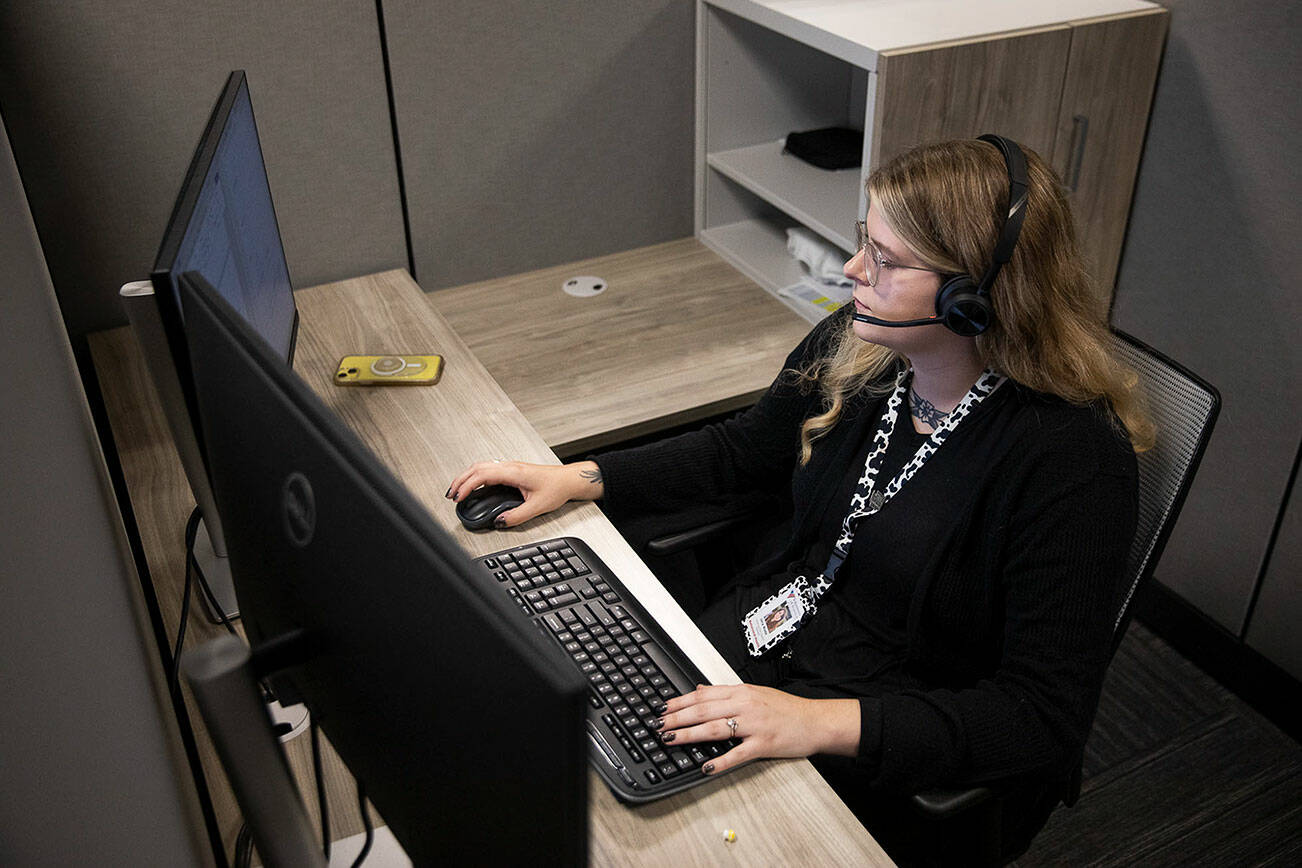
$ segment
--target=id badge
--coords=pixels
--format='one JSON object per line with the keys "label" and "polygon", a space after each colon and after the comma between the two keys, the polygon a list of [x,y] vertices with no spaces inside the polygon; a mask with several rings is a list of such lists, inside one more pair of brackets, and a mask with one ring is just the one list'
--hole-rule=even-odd
{"label": "id badge", "polygon": [[743,626],[746,635],[749,653],[753,656],[760,656],[797,628],[810,609],[801,587],[802,583],[807,587],[807,580],[800,576],[750,611],[744,619]]}

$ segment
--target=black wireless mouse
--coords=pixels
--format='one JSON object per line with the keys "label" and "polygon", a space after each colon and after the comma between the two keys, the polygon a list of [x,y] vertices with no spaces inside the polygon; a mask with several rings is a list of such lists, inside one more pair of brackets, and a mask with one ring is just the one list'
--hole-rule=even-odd
{"label": "black wireless mouse", "polygon": [[456,506],[456,513],[463,526],[469,530],[476,531],[493,529],[496,518],[502,513],[521,505],[524,501],[524,497],[520,490],[512,486],[502,485],[488,485],[477,489],[465,496]]}

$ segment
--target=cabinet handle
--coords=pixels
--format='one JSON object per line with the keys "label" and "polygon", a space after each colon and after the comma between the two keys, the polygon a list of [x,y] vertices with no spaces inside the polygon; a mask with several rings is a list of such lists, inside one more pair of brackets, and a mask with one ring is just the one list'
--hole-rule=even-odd
{"label": "cabinet handle", "polygon": [[1077,190],[1083,161],[1085,146],[1089,123],[1088,118],[1083,115],[1075,115],[1073,119],[1072,138],[1072,156],[1068,174],[1069,180],[1068,187],[1073,193]]}

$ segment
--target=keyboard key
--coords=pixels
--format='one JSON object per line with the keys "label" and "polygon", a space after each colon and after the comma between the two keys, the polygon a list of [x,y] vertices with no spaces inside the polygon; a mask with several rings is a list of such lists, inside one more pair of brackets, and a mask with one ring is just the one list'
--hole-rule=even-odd
{"label": "keyboard key", "polygon": [[570,568],[574,570],[578,574],[583,574],[589,572],[587,565],[576,555],[568,558],[567,562]]}
{"label": "keyboard key", "polygon": [[560,618],[553,614],[545,614],[542,619],[549,629],[558,635],[565,632],[565,627]]}
{"label": "keyboard key", "polygon": [[698,747],[690,747],[687,752],[692,761],[697,765],[701,765],[709,759],[708,755]]}
{"label": "keyboard key", "polygon": [[676,776],[680,771],[679,769],[675,764],[666,762],[658,765],[658,769],[662,776],[667,779]]}
{"label": "keyboard key", "polygon": [[553,598],[552,603],[555,606],[571,605],[579,602],[579,599],[577,595],[573,593],[567,593],[563,594],[560,594]]}
{"label": "keyboard key", "polygon": [[670,757],[679,769],[685,771],[691,769],[694,765],[690,757],[684,751],[675,749],[669,752]]}
{"label": "keyboard key", "polygon": [[660,783],[662,779],[655,769],[647,769],[643,772],[645,776],[652,785]]}
{"label": "keyboard key", "polygon": [[643,738],[638,741],[639,746],[649,754],[657,749],[660,743],[655,738]]}

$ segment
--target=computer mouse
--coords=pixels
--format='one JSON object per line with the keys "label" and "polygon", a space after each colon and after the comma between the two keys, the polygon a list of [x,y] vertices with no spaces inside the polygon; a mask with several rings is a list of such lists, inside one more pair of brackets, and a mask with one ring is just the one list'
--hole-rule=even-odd
{"label": "computer mouse", "polygon": [[493,529],[496,518],[502,513],[521,505],[524,501],[524,497],[520,490],[512,486],[502,485],[488,485],[477,489],[466,495],[456,506],[456,513],[463,526],[469,530],[476,531]]}

